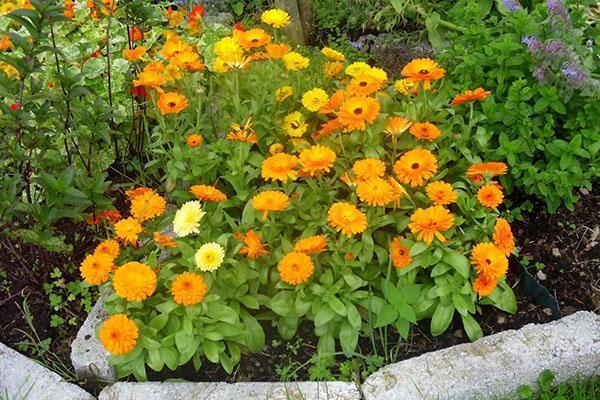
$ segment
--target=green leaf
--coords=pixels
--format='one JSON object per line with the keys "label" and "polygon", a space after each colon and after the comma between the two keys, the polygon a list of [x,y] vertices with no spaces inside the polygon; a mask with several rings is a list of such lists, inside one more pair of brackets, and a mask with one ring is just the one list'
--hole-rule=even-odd
{"label": "green leaf", "polygon": [[347,312],[346,307],[343,302],[333,295],[328,302],[328,304],[334,312],[343,317],[345,317]]}
{"label": "green leaf", "polygon": [[211,303],[208,307],[207,315],[215,319],[232,324],[238,323],[238,316],[237,312],[228,306],[216,303]]}
{"label": "green leaf", "polygon": [[374,326],[375,328],[387,326],[393,323],[397,320],[398,316],[398,312],[395,307],[390,304],[386,304],[381,311],[377,314]]}
{"label": "green leaf", "polygon": [[435,310],[431,319],[430,328],[432,336],[438,336],[445,332],[450,324],[452,320],[454,313],[455,309],[453,305],[446,305],[439,303]]}
{"label": "green leaf", "polygon": [[468,259],[464,255],[452,250],[448,251],[450,252],[446,252],[441,260],[450,265],[465,278],[469,278],[470,272],[470,263]]}
{"label": "green leaf", "polygon": [[362,318],[356,307],[354,304],[348,302],[346,305],[347,314],[347,318],[350,324],[356,329],[360,329],[362,325]]}
{"label": "green leaf", "polygon": [[410,305],[406,304],[403,305],[398,308],[398,313],[400,317],[412,323],[416,323],[417,321],[415,313],[413,309]]}
{"label": "green leaf", "polygon": [[147,326],[148,326],[155,329],[159,331],[166,325],[169,319],[169,315],[167,314],[159,314],[151,320],[150,321]]}
{"label": "green leaf", "polygon": [[179,354],[175,348],[171,347],[161,347],[159,351],[160,351],[160,355],[161,359],[165,362],[169,369],[174,370],[178,367],[179,363]]}
{"label": "green leaf", "polygon": [[214,363],[218,363],[219,361],[219,349],[217,343],[214,342],[209,340],[206,340],[202,342],[202,348],[203,352],[208,360]]}
{"label": "green leaf", "polygon": [[334,318],[337,314],[327,305],[322,305],[317,312],[314,319],[315,327],[318,327],[323,325],[327,323]]}
{"label": "green leaf", "polygon": [[408,337],[410,329],[410,322],[404,319],[398,319],[394,325],[399,334],[403,337],[402,338],[406,340]]}
{"label": "green leaf", "polygon": [[415,257],[415,256],[420,254],[426,250],[428,249],[428,247],[425,243],[421,242],[417,242],[411,246],[409,253],[411,257]]}
{"label": "green leaf", "polygon": [[340,330],[340,343],[343,351],[348,355],[354,353],[354,351],[358,342],[359,331],[352,326],[348,321],[344,320],[341,325]]}
{"label": "green leaf", "polygon": [[285,316],[289,315],[290,310],[294,309],[294,305],[293,298],[294,294],[290,291],[280,291],[273,297],[269,304],[269,307],[272,311],[281,316]]}
{"label": "green leaf", "polygon": [[483,335],[481,328],[479,324],[473,317],[470,313],[465,315],[461,315],[462,323],[463,321],[463,326],[470,340],[473,341],[478,339],[482,337]]}
{"label": "green leaf", "polygon": [[245,311],[240,314],[242,320],[246,327],[245,337],[246,343],[251,352],[257,352],[261,350],[264,345],[265,341],[265,336],[264,331],[262,327],[255,318]]}

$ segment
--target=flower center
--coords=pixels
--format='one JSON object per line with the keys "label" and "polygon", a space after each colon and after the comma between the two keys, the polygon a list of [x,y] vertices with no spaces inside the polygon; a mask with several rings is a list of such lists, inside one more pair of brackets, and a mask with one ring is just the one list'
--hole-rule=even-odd
{"label": "flower center", "polygon": [[298,129],[300,125],[299,124],[299,123],[295,121],[291,123],[290,126],[294,129]]}
{"label": "flower center", "polygon": [[413,163],[411,166],[412,169],[415,170],[419,169],[420,166],[419,163]]}
{"label": "flower center", "polygon": [[170,108],[174,108],[176,105],[176,103],[172,101],[168,103],[168,105]]}
{"label": "flower center", "polygon": [[353,111],[355,115],[359,115],[363,112],[362,108],[358,107],[360,108],[353,109],[355,110]]}
{"label": "flower center", "polygon": [[358,86],[365,87],[367,86],[367,82],[366,81],[362,81],[358,84],[360,85]]}
{"label": "flower center", "polygon": [[419,74],[424,74],[424,75],[429,73],[429,71],[425,69],[423,69],[419,71]]}

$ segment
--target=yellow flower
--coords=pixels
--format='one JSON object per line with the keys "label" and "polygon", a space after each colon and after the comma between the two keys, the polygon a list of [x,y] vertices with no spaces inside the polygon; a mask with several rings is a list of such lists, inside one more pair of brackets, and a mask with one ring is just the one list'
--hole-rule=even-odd
{"label": "yellow flower", "polygon": [[352,204],[347,202],[336,202],[328,209],[328,225],[343,234],[350,237],[365,230],[367,225],[367,216]]}
{"label": "yellow flower", "polygon": [[363,62],[355,62],[346,67],[345,72],[346,74],[351,76],[354,77],[358,75],[362,74],[369,70],[371,68],[367,63]]}
{"label": "yellow flower", "polygon": [[284,119],[284,123],[283,128],[287,135],[291,137],[300,137],[308,130],[308,125],[304,121],[303,117],[301,113],[296,111],[287,115]]}
{"label": "yellow flower", "polygon": [[127,354],[135,348],[139,334],[138,329],[134,321],[130,319],[124,314],[115,314],[108,318],[102,325],[98,334],[100,342],[108,352],[114,355],[120,355]]}
{"label": "yellow flower", "polygon": [[395,144],[398,136],[407,130],[412,125],[412,121],[404,117],[393,116],[389,117],[388,124],[384,131],[392,137],[392,144]]}
{"label": "yellow flower", "polygon": [[132,217],[128,217],[130,218],[120,220],[114,224],[115,232],[118,238],[122,240],[126,244],[130,244],[134,245],[137,244],[138,234],[142,232],[143,229],[139,221]]}
{"label": "yellow flower", "polygon": [[316,145],[302,151],[299,156],[299,161],[302,168],[302,172],[311,176],[315,176],[319,172],[329,172],[332,167],[334,162],[336,159],[336,153],[327,147],[319,145]]}
{"label": "yellow flower", "polygon": [[340,62],[345,60],[345,55],[335,50],[328,47],[326,47],[321,50],[321,52],[328,60],[332,61],[336,61]]}
{"label": "yellow flower", "polygon": [[244,52],[239,40],[233,37],[229,36],[223,38],[216,43],[214,47],[214,51],[216,55],[226,63],[234,61],[240,59],[243,55]]}
{"label": "yellow flower", "polygon": [[319,88],[314,88],[304,93],[302,97],[302,103],[306,109],[312,112],[316,112],[328,102],[329,98],[327,94],[323,89]]}
{"label": "yellow flower", "polygon": [[196,267],[202,271],[207,271],[212,272],[219,268],[224,260],[225,254],[223,247],[219,244],[214,242],[203,244],[200,248],[195,254],[194,258],[195,260]]}
{"label": "yellow flower", "polygon": [[285,86],[278,88],[275,92],[275,97],[277,101],[282,102],[293,94],[293,88],[290,86]]}
{"label": "yellow flower", "polygon": [[165,69],[164,74],[166,80],[170,83],[174,82],[182,78],[183,74],[181,70],[178,65],[172,62],[170,63],[169,63]]}
{"label": "yellow flower", "polygon": [[411,93],[415,93],[415,90],[416,84],[412,81],[408,79],[402,79],[396,81],[394,87],[395,91],[400,93],[404,95],[407,95]]}
{"label": "yellow flower", "polygon": [[176,277],[171,286],[171,290],[174,302],[187,307],[200,303],[201,301],[207,293],[208,288],[202,276],[191,272],[184,272]]}
{"label": "yellow flower", "polygon": [[304,284],[312,274],[314,269],[314,265],[310,257],[306,254],[294,251],[294,252],[289,253],[280,260],[278,264],[278,268],[282,281],[292,285]]}
{"label": "yellow flower", "polygon": [[269,147],[269,154],[274,155],[283,152],[284,148],[284,146],[280,143],[275,143],[270,146]]}
{"label": "yellow flower", "polygon": [[180,209],[176,213],[173,222],[173,229],[176,235],[180,237],[184,237],[194,233],[199,233],[199,229],[200,221],[205,214],[199,201],[189,201],[182,205]]}
{"label": "yellow flower", "polygon": [[310,64],[310,60],[298,53],[293,51],[286,54],[282,59],[287,69],[293,71],[298,71],[307,68]]}
{"label": "yellow flower", "polygon": [[371,206],[384,206],[386,205],[395,199],[394,191],[391,185],[380,177],[373,177],[366,180],[362,180],[357,183],[357,195],[362,202],[365,202]]}
{"label": "yellow flower", "polygon": [[328,62],[323,65],[323,70],[326,75],[330,77],[334,77],[338,75],[343,68],[344,67],[343,63],[339,62]]}
{"label": "yellow flower", "polygon": [[128,301],[142,301],[153,294],[157,286],[157,276],[150,266],[137,262],[129,262],[116,269],[113,278],[113,286],[116,294]]}
{"label": "yellow flower", "polygon": [[261,19],[262,22],[271,26],[277,29],[287,26],[290,22],[291,19],[288,13],[283,10],[279,9],[273,9],[262,12]]}

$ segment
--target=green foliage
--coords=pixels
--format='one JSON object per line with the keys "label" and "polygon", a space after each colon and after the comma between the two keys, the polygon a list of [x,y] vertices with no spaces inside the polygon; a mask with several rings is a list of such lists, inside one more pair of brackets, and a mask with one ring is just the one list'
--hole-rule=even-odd
{"label": "green foliage", "polygon": [[556,376],[549,370],[544,370],[538,377],[539,392],[537,392],[531,387],[526,385],[522,386],[518,389],[518,394],[521,399],[526,400],[593,400],[600,397],[600,382],[598,378],[580,379],[574,380],[556,385],[552,385]]}

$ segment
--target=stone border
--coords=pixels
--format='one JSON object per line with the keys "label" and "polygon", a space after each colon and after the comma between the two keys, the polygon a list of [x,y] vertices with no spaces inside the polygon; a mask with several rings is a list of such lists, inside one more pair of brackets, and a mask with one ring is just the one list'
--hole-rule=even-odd
{"label": "stone border", "polygon": [[[600,316],[592,312],[580,311],[563,319],[545,324],[529,324],[518,330],[510,330],[482,338],[475,342],[458,345],[385,366],[367,378],[361,388],[347,382],[249,383],[164,383],[158,382],[136,383],[119,382],[105,387],[98,400],[138,399],[162,400],[205,399],[209,400],[244,399],[284,400],[291,399],[318,400],[322,399],[357,400],[437,400],[446,399],[477,400],[514,395],[519,386],[526,384],[536,388],[537,376],[546,368],[555,372],[557,383],[579,376],[600,375]],[[114,382],[115,371],[108,363],[108,355],[95,336],[96,325],[106,317],[100,300],[92,310],[73,344],[72,357],[77,373],[100,382]]]}
{"label": "stone border", "polygon": [[8,399],[53,400],[94,400],[93,396],[74,384],[69,383],[64,380],[57,374],[51,371],[34,361],[1,343],[0,344],[0,397],[4,396]]}

